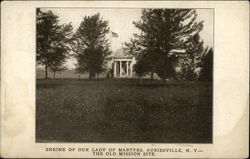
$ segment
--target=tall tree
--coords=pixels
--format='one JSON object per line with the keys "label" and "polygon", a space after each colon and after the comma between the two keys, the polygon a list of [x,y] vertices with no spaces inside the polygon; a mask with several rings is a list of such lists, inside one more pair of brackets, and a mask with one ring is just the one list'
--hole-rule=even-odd
{"label": "tall tree", "polygon": [[109,32],[108,21],[106,21],[101,18],[99,13],[92,16],[85,16],[75,34],[75,57],[78,63],[78,67],[79,67],[78,71],[83,72],[89,72],[89,79],[92,79],[96,74],[98,75],[105,70],[106,64],[107,59],[111,53],[109,46],[108,40],[105,35]]}
{"label": "tall tree", "polygon": [[197,74],[196,70],[200,64],[201,58],[205,50],[203,45],[204,43],[201,39],[198,33],[197,33],[193,35],[190,35],[190,38],[189,36],[184,44],[185,50],[185,54],[183,54],[179,55],[179,60],[181,67],[182,65],[181,70],[182,78],[188,80],[196,80],[197,78]]}
{"label": "tall tree", "polygon": [[45,74],[45,78],[48,78],[48,69],[49,69],[54,72],[54,76],[57,71],[61,71],[65,69],[64,65],[71,49],[73,34],[72,30],[73,30],[71,23],[67,24],[60,25],[59,22],[59,17],[56,15],[51,11],[42,11],[39,9],[37,9],[37,63],[43,65],[45,68],[46,73]]}
{"label": "tall tree", "polygon": [[189,36],[200,32],[203,28],[203,22],[196,23],[197,14],[195,10],[189,9],[143,9],[141,18],[138,22],[134,22],[134,25],[142,32],[139,34],[135,34],[134,38],[137,43],[136,47],[141,48],[135,50],[140,50],[140,54],[142,54],[141,59],[145,57],[152,57],[148,64],[150,69],[152,69],[147,71],[153,71],[158,74],[158,76],[162,78],[164,82],[168,78],[173,76],[175,72],[174,66],[180,54],[179,50],[185,50],[185,46],[184,44],[187,40]]}
{"label": "tall tree", "polygon": [[54,48],[53,53],[51,56],[49,65],[49,69],[53,72],[53,76],[55,79],[55,75],[57,71],[58,72],[66,70],[65,62],[66,62],[67,55],[64,53],[66,53],[65,50],[64,50],[60,48]]}
{"label": "tall tree", "polygon": [[211,48],[209,49],[207,50],[209,51],[204,52],[204,54],[201,58],[201,63],[200,67],[202,68],[201,71],[200,75],[199,80],[208,81],[212,81],[213,79],[213,49]]}

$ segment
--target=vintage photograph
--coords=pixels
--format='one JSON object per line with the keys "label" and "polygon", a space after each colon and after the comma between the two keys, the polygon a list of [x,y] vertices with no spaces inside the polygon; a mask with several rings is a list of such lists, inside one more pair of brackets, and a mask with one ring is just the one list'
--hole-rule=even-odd
{"label": "vintage photograph", "polygon": [[204,8],[94,8],[47,7],[45,8],[36,8],[36,101],[35,130],[36,142],[47,143],[81,142],[86,143],[198,143],[213,144],[213,77],[214,37],[214,9]]}

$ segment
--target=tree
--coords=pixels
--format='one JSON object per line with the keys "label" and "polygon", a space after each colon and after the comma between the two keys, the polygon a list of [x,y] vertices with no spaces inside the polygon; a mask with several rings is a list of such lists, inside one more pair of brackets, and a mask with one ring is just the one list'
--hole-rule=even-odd
{"label": "tree", "polygon": [[53,11],[48,11],[44,12],[39,9],[37,9],[37,62],[45,67],[45,78],[48,78],[48,69],[50,69],[54,74],[54,78],[55,76],[55,72],[64,70],[65,68],[64,63],[65,65],[66,60],[71,49],[73,30],[71,23],[67,24],[59,25],[59,17],[52,12]]}
{"label": "tree", "polygon": [[174,76],[175,70],[174,66],[180,56],[180,52],[177,50],[185,50],[185,43],[190,35],[198,34],[203,28],[203,22],[196,23],[197,14],[195,10],[189,9],[143,9],[141,18],[138,22],[134,22],[134,25],[142,32],[139,34],[135,34],[134,38],[137,45],[130,45],[137,47],[140,53],[142,57],[140,60],[146,57],[151,57],[151,60],[147,64],[151,66],[148,71],[154,71],[165,82],[167,78]]}
{"label": "tree", "polygon": [[76,72],[79,76],[79,80],[81,76],[81,73],[84,72],[84,69],[80,67],[82,66],[77,63],[75,65],[75,74]]}
{"label": "tree", "polygon": [[205,50],[204,49],[203,43],[204,43],[200,38],[199,34],[197,33],[195,34],[190,36],[184,44],[185,50],[185,54],[180,55],[179,57],[179,61],[181,65],[181,70],[182,78],[188,80],[195,80],[197,79],[197,75],[196,70],[199,65],[201,56],[202,56]]}
{"label": "tree", "polygon": [[58,48],[54,48],[54,49],[53,53],[54,52],[51,56],[49,65],[49,69],[53,72],[53,78],[55,78],[55,73],[58,72],[66,70],[66,66],[64,65],[66,61],[67,55],[64,53],[66,53],[65,50]]}
{"label": "tree", "polygon": [[202,56],[201,61],[201,69],[202,67],[200,75],[199,80],[208,81],[212,81],[213,79],[213,50],[211,47],[209,50],[205,52],[204,56]]}
{"label": "tree", "polygon": [[[127,54],[132,56],[136,58],[134,59],[137,61],[135,65],[135,69],[134,69],[139,78],[140,78],[150,72],[151,74],[151,79],[153,79],[154,70],[154,66],[151,61],[155,59],[155,55],[154,57],[153,54],[148,53],[145,48],[141,45],[140,39],[130,39],[130,41],[129,43],[125,42],[125,49],[127,50],[126,52]],[[136,37],[136,34],[135,35]]]}
{"label": "tree", "polygon": [[150,69],[151,71],[151,65],[149,65],[149,61],[152,60],[148,57],[150,56],[140,56],[137,58],[137,62],[134,66],[134,69],[136,73],[138,76],[138,81],[139,79],[138,84],[141,85],[142,83],[142,76],[143,76],[149,72]]}
{"label": "tree", "polygon": [[85,72],[89,72],[89,79],[92,79],[96,74],[98,75],[106,69],[106,65],[107,59],[111,53],[109,46],[108,39],[106,39],[106,34],[109,32],[108,21],[105,21],[101,18],[99,13],[92,16],[85,16],[78,29],[75,34],[75,57],[78,63],[78,71],[82,73]]}

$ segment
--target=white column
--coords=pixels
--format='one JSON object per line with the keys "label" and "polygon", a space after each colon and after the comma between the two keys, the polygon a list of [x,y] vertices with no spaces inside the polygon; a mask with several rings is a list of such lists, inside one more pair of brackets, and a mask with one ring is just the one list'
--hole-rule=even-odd
{"label": "white column", "polygon": [[129,71],[128,66],[128,62],[130,61],[126,61],[126,74],[127,78],[129,74],[128,73],[128,69]]}
{"label": "white column", "polygon": [[114,68],[113,72],[113,76],[116,77],[116,61],[114,61],[114,66],[113,70]]}
{"label": "white column", "polygon": [[130,61],[130,76],[132,77],[133,72],[132,67],[132,61]]}
{"label": "white column", "polygon": [[122,61],[120,61],[120,78],[122,75]]}

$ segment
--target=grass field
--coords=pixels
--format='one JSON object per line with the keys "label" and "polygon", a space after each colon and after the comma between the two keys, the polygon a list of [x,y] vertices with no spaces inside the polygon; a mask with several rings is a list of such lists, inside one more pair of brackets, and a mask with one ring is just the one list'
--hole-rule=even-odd
{"label": "grass field", "polygon": [[137,86],[137,79],[105,79],[92,81],[80,79],[50,79],[46,80],[38,79],[36,86],[36,138],[37,142],[156,142],[179,143],[212,143],[212,84],[203,82],[168,82],[167,86],[162,86],[158,80],[144,80],[142,86]]}

